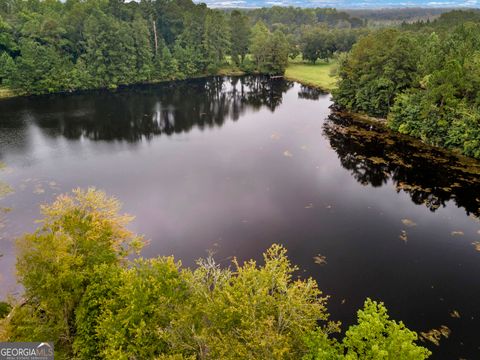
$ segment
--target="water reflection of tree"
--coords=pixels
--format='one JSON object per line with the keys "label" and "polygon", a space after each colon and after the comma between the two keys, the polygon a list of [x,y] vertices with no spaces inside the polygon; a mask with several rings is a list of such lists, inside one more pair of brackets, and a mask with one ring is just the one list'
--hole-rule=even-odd
{"label": "water reflection of tree", "polygon": [[354,178],[363,185],[382,186],[390,180],[394,183],[398,192],[402,190],[409,194],[414,204],[424,204],[433,212],[450,200],[454,200],[457,206],[465,208],[467,213],[480,217],[480,179],[478,175],[480,171],[480,163],[472,161],[467,162],[459,158],[425,146],[418,146],[417,142],[391,133],[383,129],[332,113],[324,126],[324,134],[328,139],[332,148],[336,151],[343,167],[349,170]]}
{"label": "water reflection of tree", "polygon": [[298,96],[300,99],[317,100],[322,96],[328,94],[316,88],[315,88],[302,85],[299,92],[298,91]]}
{"label": "water reflection of tree", "polygon": [[[71,139],[77,139],[84,137],[94,140],[126,140],[132,142],[162,134],[168,135],[190,131],[194,127],[204,129],[223,125],[227,119],[238,120],[242,113],[250,109],[255,111],[265,107],[273,111],[281,104],[283,95],[294,84],[283,80],[275,80],[259,77],[224,78],[219,77],[158,85],[132,88],[113,93],[99,92],[70,96],[43,97],[28,99],[16,99],[7,103],[0,103],[0,123],[9,122],[8,126],[33,121],[49,136],[64,136]],[[8,119],[2,115],[3,108],[8,111]],[[18,119],[16,123],[9,120],[13,118]]]}

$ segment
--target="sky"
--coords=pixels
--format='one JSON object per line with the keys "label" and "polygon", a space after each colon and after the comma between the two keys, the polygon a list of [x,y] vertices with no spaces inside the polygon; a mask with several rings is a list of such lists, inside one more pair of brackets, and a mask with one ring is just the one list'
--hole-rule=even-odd
{"label": "sky", "polygon": [[224,8],[252,8],[276,6],[320,7],[329,7],[341,9],[383,8],[421,7],[432,8],[459,7],[480,8],[480,0],[356,0],[267,0],[193,0],[196,2],[205,2],[209,7]]}

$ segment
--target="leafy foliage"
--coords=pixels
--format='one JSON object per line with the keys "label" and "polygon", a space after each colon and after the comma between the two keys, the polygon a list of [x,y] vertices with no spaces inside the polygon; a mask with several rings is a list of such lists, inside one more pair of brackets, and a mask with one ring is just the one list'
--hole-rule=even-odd
{"label": "leafy foliage", "polygon": [[366,360],[389,359],[409,360],[412,359],[425,359],[429,357],[430,352],[424,348],[414,343],[418,339],[417,334],[407,329],[403,323],[390,320],[385,307],[383,304],[367,299],[362,310],[358,310],[358,324],[350,327],[347,331],[342,343],[346,349],[345,359],[359,359]]}
{"label": "leafy foliage", "polygon": [[247,55],[250,42],[250,26],[248,17],[244,14],[238,10],[234,10],[231,14],[230,22],[231,34],[231,55],[233,59],[237,66],[243,64]]}
{"label": "leafy foliage", "polygon": [[0,319],[2,319],[6,317],[10,312],[12,308],[11,308],[10,304],[9,304],[5,302],[0,302]]}
{"label": "leafy foliage", "polygon": [[[429,27],[421,26],[422,31],[413,32],[394,30],[384,30],[373,33],[359,41],[341,64],[339,73],[340,77],[338,90],[334,94],[337,104],[349,110],[388,118],[389,127],[402,133],[417,137],[430,144],[458,150],[466,155],[480,158],[480,41],[478,35],[480,28],[480,19],[477,13],[457,11],[443,15],[438,21],[430,25],[435,31]],[[455,27],[445,26],[451,23],[451,18],[457,19],[460,24]]]}
{"label": "leafy foliage", "polygon": [[288,64],[288,59],[290,48],[287,38],[281,31],[277,30],[273,33],[262,22],[258,22],[252,29],[252,38],[250,51],[255,60],[256,70],[263,73],[272,74],[283,74]]}
{"label": "leafy foliage", "polygon": [[118,264],[124,261],[127,256],[141,247],[141,239],[125,227],[132,218],[128,216],[119,214],[119,203],[114,199],[109,198],[103,193],[91,189],[84,191],[78,189],[73,191],[73,196],[60,196],[53,204],[42,206],[41,210],[44,217],[39,228],[35,233],[26,235],[18,240],[18,249],[17,270],[19,279],[25,288],[25,302],[15,309],[10,325],[12,340],[19,339],[34,341],[36,339],[57,339],[58,347],[69,349],[73,342],[75,334],[75,311],[92,279],[91,275],[97,265],[104,264]]}
{"label": "leafy foliage", "polygon": [[351,111],[364,112],[374,116],[386,116],[391,105],[394,101],[395,96],[401,91],[410,87],[416,78],[416,73],[419,56],[418,49],[415,39],[405,35],[396,30],[389,29],[373,33],[359,40],[354,46],[350,54],[340,64],[338,89],[334,93],[336,102]]}
{"label": "leafy foliage", "polygon": [[358,311],[358,323],[349,327],[341,343],[330,339],[323,333],[318,330],[309,334],[306,340],[309,349],[303,360],[337,359],[354,360],[393,360],[397,359],[404,360],[422,360],[428,358],[431,353],[426,349],[414,343],[419,339],[416,333],[406,328],[403,323],[390,320],[385,306],[381,303],[367,299],[364,304],[364,308]]}

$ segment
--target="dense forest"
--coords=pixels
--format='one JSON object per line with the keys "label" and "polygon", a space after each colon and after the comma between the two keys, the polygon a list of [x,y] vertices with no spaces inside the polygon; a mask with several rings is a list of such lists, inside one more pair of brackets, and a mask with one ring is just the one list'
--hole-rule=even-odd
{"label": "dense forest", "polygon": [[[230,55],[236,63],[260,72],[278,72],[284,68],[288,54],[288,43],[283,33],[270,31],[266,26],[259,24],[252,29],[244,14],[233,12],[228,16],[223,12],[208,9],[205,5],[196,5],[189,0],[183,1],[129,2],[95,0],[89,1],[21,1],[1,0],[0,9],[0,83],[20,93],[33,94],[95,88],[113,88],[119,85],[187,78],[214,73],[223,65],[226,56]],[[251,56],[245,65],[246,54],[250,49]]]}
{"label": "dense forest", "polygon": [[402,133],[414,136],[429,144],[458,150],[468,156],[480,158],[480,36],[480,13],[471,11],[454,11],[443,14],[434,21],[419,22],[404,25],[397,29],[385,29],[373,32],[359,40],[348,55],[342,59],[339,74],[340,78],[338,88],[334,93],[334,99],[338,105],[351,111],[365,113],[372,116],[387,118],[389,127]]}
{"label": "dense forest", "polygon": [[145,241],[126,228],[132,217],[121,214],[119,202],[94,189],[74,190],[72,194],[59,196],[53,204],[42,206],[43,219],[37,231],[18,239],[17,273],[25,289],[25,296],[0,323],[0,340],[25,341],[40,339],[55,339],[55,359],[240,359],[294,359],[313,360],[336,359],[426,359],[431,354],[427,349],[416,344],[417,334],[389,317],[383,304],[367,299],[362,310],[358,310],[358,321],[340,337],[340,323],[329,320],[326,301],[314,279],[298,279],[295,275],[298,268],[290,263],[283,246],[273,245],[265,252],[262,266],[251,260],[242,264],[234,259],[230,268],[221,267],[211,256],[197,261],[197,268],[187,269],[172,257],[129,260],[128,254],[138,253]]}
{"label": "dense forest", "polygon": [[[336,51],[348,51],[358,36],[357,32],[348,30],[362,25],[362,21],[330,9],[303,10],[277,8],[249,12],[212,10],[201,4],[194,4],[191,0],[126,2],[113,0],[65,1],[52,0],[43,1],[0,0],[0,85],[19,94],[37,94],[97,88],[114,88],[122,85],[188,78],[217,73],[227,66],[230,72],[278,74],[284,72],[289,56],[296,57],[303,47],[308,49],[307,59],[315,61],[319,56],[329,58]],[[313,47],[300,44],[317,41],[321,43]]]}

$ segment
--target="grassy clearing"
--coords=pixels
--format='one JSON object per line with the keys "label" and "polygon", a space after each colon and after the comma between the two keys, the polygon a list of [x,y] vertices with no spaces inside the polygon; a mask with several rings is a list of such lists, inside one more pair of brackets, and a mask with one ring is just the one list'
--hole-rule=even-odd
{"label": "grassy clearing", "polygon": [[217,74],[221,76],[238,76],[245,75],[245,72],[241,70],[235,66],[231,65],[226,65],[218,70]]}
{"label": "grassy clearing", "polygon": [[335,88],[337,79],[336,75],[332,75],[335,71],[338,65],[334,61],[327,63],[320,62],[316,64],[312,64],[295,61],[293,61],[288,66],[285,73],[285,77],[289,80],[296,81],[302,84],[318,88],[329,92]]}

